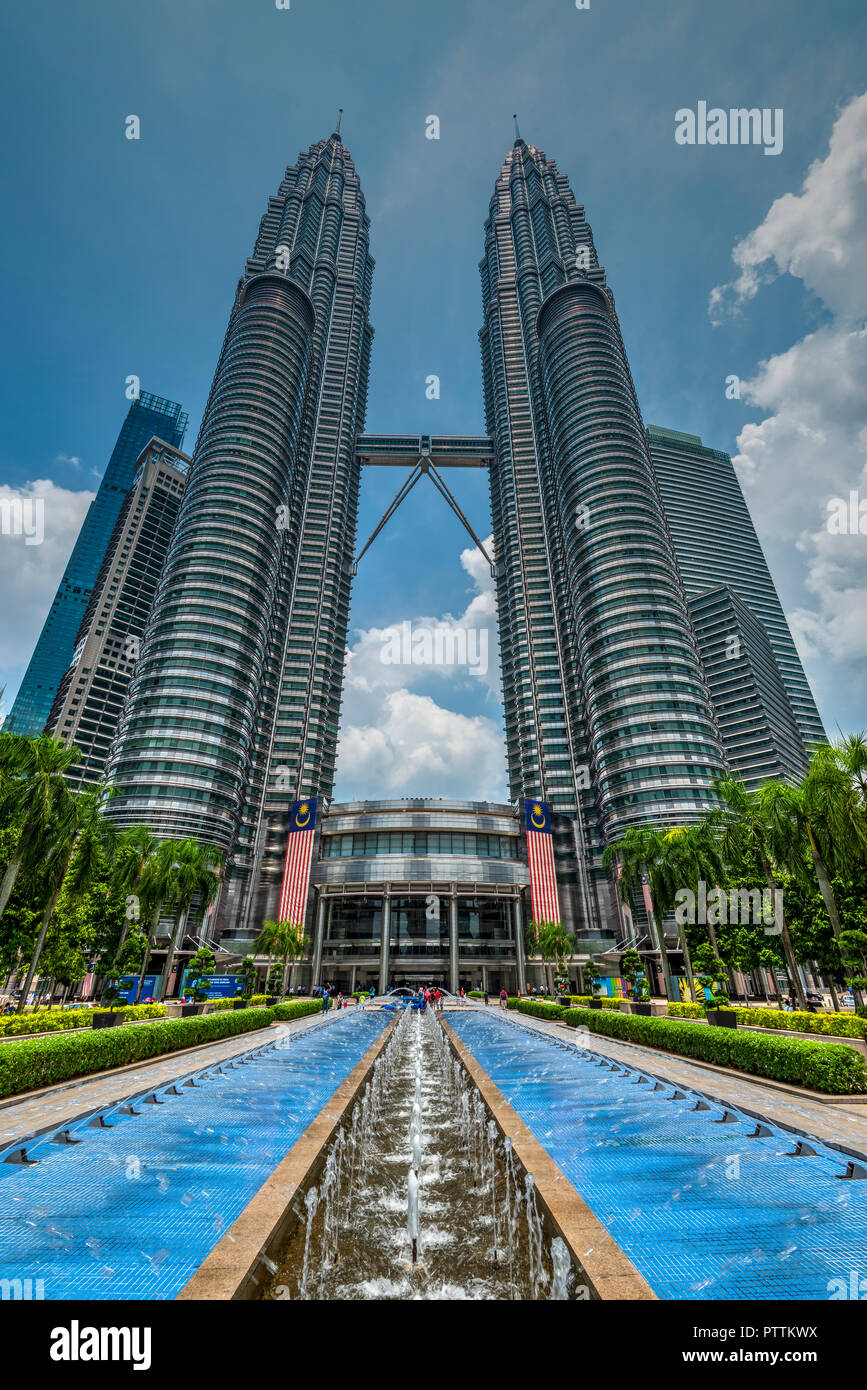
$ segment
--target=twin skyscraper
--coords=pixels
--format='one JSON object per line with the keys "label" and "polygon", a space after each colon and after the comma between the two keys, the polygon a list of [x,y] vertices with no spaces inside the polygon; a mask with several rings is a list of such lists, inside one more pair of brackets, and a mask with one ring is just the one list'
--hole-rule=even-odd
{"label": "twin skyscraper", "polygon": [[[551,158],[518,137],[499,172],[484,229],[481,345],[487,438],[476,442],[489,459],[509,794],[550,804],[564,920],[570,930],[605,935],[617,918],[601,852],[629,826],[692,821],[712,805],[711,779],[728,765],[751,775],[798,775],[807,743],[823,737],[819,719],[745,506],[728,571],[719,555],[697,576],[686,479],[701,473],[712,505],[737,483],[729,460],[690,436],[644,428],[612,294],[581,205]],[[121,825],[148,824],[158,836],[191,836],[225,850],[230,862],[219,906],[219,927],[253,930],[276,911],[292,800],[332,796],[352,577],[372,339],[370,225],[353,161],[337,132],[302,153],[270,199],[236,293],[177,519],[106,771],[117,790],[110,813]],[[714,655],[722,624],[736,625],[746,608],[738,647],[740,718],[715,707],[714,681],[731,694]],[[740,574],[758,571],[765,608],[740,586]],[[719,590],[721,605],[694,612],[696,597]],[[725,541],[710,530],[704,548]]]}

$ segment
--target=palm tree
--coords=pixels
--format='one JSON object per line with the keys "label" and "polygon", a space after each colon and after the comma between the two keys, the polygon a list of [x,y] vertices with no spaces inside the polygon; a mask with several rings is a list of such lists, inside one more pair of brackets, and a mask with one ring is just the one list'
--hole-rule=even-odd
{"label": "palm tree", "polygon": [[81,898],[92,884],[103,866],[105,855],[117,837],[114,828],[103,816],[104,807],[112,793],[111,789],[99,787],[71,794],[72,817],[68,817],[64,805],[61,819],[53,829],[53,842],[45,860],[45,877],[49,893],[36,942],[16,1011],[23,1011],[58,900],[64,889],[72,898]]}
{"label": "palm tree", "polygon": [[167,840],[158,843],[152,854],[148,855],[138,882],[139,896],[143,909],[143,914],[146,925],[147,946],[142,960],[135,1000],[136,1005],[140,1002],[145,977],[156,943],[158,927],[164,907],[173,900],[175,888],[175,841]]}
{"label": "palm tree", "polygon": [[[713,780],[713,790],[723,804],[722,851],[729,865],[745,860],[749,862],[758,860],[772,896],[777,888],[771,863],[774,826],[767,820],[768,797],[763,804],[760,792],[748,791],[739,779],[732,777],[722,777]],[[806,1011],[807,1004],[788,927],[783,914],[781,924],[781,937],[790,983],[794,989],[801,1009]]]}
{"label": "palm tree", "polygon": [[[677,890],[691,883],[691,876],[683,877],[684,847],[678,835],[650,826],[629,828],[621,839],[608,846],[603,855],[603,866],[615,872],[616,890],[622,901],[628,904],[646,881],[650,898],[650,924],[655,933],[668,999],[674,998],[663,926],[664,918],[674,910]],[[678,920],[677,928],[686,974],[692,997],[696,998],[694,976],[684,928]],[[678,871],[674,868],[676,859],[680,861]]]}
{"label": "palm tree", "polygon": [[[159,842],[147,826],[141,825],[128,829],[118,836],[110,888],[125,899],[130,896],[137,898],[141,907],[142,887],[158,852]],[[122,952],[131,922],[138,919],[127,914],[117,949],[118,956]]]}
{"label": "palm tree", "polygon": [[834,747],[834,752],[839,765],[848,775],[860,790],[862,805],[867,805],[867,733],[861,732],[844,736]]}
{"label": "palm tree", "polygon": [[0,735],[0,813],[8,823],[18,828],[17,842],[0,884],[0,919],[4,913],[22,866],[46,863],[46,854],[53,859],[75,824],[73,799],[63,774],[80,759],[80,750],[45,736],[30,738],[2,731]]}
{"label": "palm tree", "polygon": [[[769,828],[769,846],[773,860],[802,884],[809,887],[809,867],[813,870],[835,939],[839,943],[843,928],[830,878],[835,869],[845,875],[864,860],[867,841],[863,808],[850,778],[838,762],[836,749],[825,746],[814,751],[809,770],[799,787],[773,781],[766,783],[759,789],[759,804]],[[855,990],[856,1002],[860,999],[859,991]]]}
{"label": "palm tree", "polygon": [[281,927],[285,924],[266,918],[253,944],[253,956],[268,955],[268,971],[266,975],[266,982],[270,972],[277,950],[277,943]]}
{"label": "palm tree", "polygon": [[311,949],[311,940],[303,933],[303,924],[281,921],[278,925],[280,929],[275,943],[277,956],[282,959],[284,967],[282,986],[282,994],[285,995],[287,988],[287,973],[291,959],[292,978],[290,982],[294,988],[295,969],[297,964]]}
{"label": "palm tree", "polygon": [[194,899],[198,896],[203,911],[215,899],[220,887],[220,872],[222,865],[222,854],[212,846],[204,845],[193,839],[189,838],[168,843],[174,847],[170,857],[170,900],[178,912],[178,919],[170,940],[163,971],[160,995],[161,1000],[165,998],[174,957],[183,939],[183,933]]}
{"label": "palm tree", "polygon": [[[544,962],[556,961],[558,968],[562,971],[565,961],[572,959],[577,948],[577,937],[567,934],[561,922],[544,921],[533,925],[537,927],[540,953]],[[553,980],[551,966],[547,965],[549,980],[549,988],[553,989]]]}

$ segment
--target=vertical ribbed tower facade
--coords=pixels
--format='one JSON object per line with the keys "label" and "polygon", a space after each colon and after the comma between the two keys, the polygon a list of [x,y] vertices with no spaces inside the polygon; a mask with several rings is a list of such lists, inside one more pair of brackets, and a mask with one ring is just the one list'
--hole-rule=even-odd
{"label": "vertical ribbed tower facade", "polygon": [[131,404],[94,499],[89,508],[15,700],[4,726],[7,731],[30,736],[41,734],[46,725],[62,679],[72,659],[78,633],[118,518],[133,483],[137,460],[148,442],[155,436],[180,449],[189,418],[178,403],[141,391]]}
{"label": "vertical ribbed tower facade", "polygon": [[269,202],[236,295],[191,466],[190,479],[110,766],[110,778],[119,790],[111,812],[122,824],[147,823],[161,836],[191,835],[228,852],[231,861],[220,905],[221,921],[258,926],[276,905],[288,807],[294,797],[332,793],[359,485],[355,438],[363,427],[372,331],[369,314],[373,266],[364,200],[349,152],[337,132],[300,155]]}
{"label": "vertical ribbed tower facade", "polygon": [[570,928],[594,932],[616,925],[609,883],[599,864],[603,848],[631,826],[695,820],[713,802],[708,782],[723,766],[719,739],[653,470],[613,299],[583,211],[554,162],[518,137],[499,174],[485,231],[485,256],[481,263],[484,317],[481,339],[487,426],[495,446],[492,487],[509,780],[512,796],[536,796],[550,801],[563,852],[568,825],[573,845],[574,872],[563,906]]}

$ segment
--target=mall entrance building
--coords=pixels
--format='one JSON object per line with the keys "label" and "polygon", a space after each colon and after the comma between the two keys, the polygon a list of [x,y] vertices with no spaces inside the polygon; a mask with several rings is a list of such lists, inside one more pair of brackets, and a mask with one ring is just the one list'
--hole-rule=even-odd
{"label": "mall entrance building", "polygon": [[332,804],[322,818],[312,869],[308,921],[313,924],[312,985],[327,982],[344,991],[374,987],[380,993],[391,987],[437,984],[451,991],[474,988],[527,990],[524,954],[525,891],[530,885],[518,811],[513,806],[489,803],[418,799]]}

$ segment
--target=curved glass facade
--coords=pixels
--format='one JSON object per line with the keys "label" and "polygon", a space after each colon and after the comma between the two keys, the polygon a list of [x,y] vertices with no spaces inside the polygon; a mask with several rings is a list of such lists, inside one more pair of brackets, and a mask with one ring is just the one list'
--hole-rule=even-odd
{"label": "curved glass facade", "polygon": [[111,764],[111,776],[120,793],[111,805],[112,815],[127,825],[141,820],[163,835],[195,837],[228,851],[234,841],[248,784],[262,698],[285,535],[276,522],[291,490],[302,404],[309,369],[314,312],[305,291],[277,272],[252,277],[240,285],[196,449],[192,469]]}
{"label": "curved glass facade", "polygon": [[711,802],[708,782],[723,767],[720,743],[657,487],[614,304],[582,205],[576,203],[566,178],[542,151],[518,138],[500,171],[485,228],[485,254],[480,266],[484,315],[481,342],[487,426],[496,450],[491,478],[510,793],[550,801],[558,850],[561,908],[569,929],[595,935],[618,930],[618,915],[608,875],[601,870],[601,851],[630,825],[694,820]]}
{"label": "curved glass facade", "polygon": [[364,199],[351,158],[337,131],[298,156],[268,204],[237,291],[194,456],[187,493],[111,762],[111,779],[119,790],[111,812],[123,825],[145,820],[161,836],[193,835],[230,853],[216,928],[257,927],[277,906],[289,805],[295,797],[330,794],[333,783],[360,473],[355,441],[363,428],[372,335],[369,316],[373,269]]}

